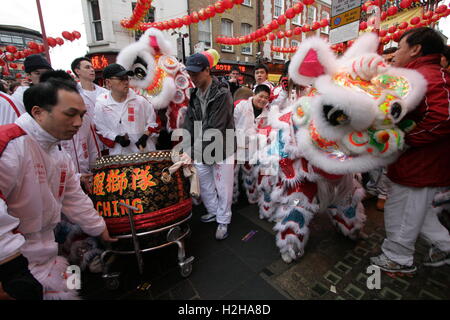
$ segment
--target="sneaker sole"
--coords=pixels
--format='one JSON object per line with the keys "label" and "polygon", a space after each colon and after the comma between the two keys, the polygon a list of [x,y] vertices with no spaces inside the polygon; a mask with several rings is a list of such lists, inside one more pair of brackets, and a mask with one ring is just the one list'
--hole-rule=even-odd
{"label": "sneaker sole", "polygon": [[423,265],[426,266],[437,267],[442,266],[446,264],[449,264],[450,266],[450,258],[448,259],[436,262],[432,263],[434,262],[424,262]]}
{"label": "sneaker sole", "polygon": [[216,216],[214,216],[208,219],[201,219],[203,218],[199,219],[202,221],[200,222],[207,223],[211,222],[216,221]]}
{"label": "sneaker sole", "polygon": [[381,269],[383,271],[391,273],[400,273],[411,274],[416,272],[417,271],[417,267],[414,267],[414,269],[408,270],[399,270],[389,269],[372,263],[372,265],[377,267]]}

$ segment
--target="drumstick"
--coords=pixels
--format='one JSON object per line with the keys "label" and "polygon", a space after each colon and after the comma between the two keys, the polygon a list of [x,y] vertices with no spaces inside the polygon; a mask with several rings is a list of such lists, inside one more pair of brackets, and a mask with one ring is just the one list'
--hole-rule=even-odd
{"label": "drumstick", "polygon": [[139,209],[133,206],[120,202],[118,204],[134,211],[138,211]]}

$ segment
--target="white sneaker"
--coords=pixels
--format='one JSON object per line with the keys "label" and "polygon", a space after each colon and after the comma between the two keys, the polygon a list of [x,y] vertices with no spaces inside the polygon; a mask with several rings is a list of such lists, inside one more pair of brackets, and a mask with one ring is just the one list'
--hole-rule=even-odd
{"label": "white sneaker", "polygon": [[206,214],[201,216],[200,220],[205,223],[212,222],[216,220],[216,216],[217,215],[208,213]]}
{"label": "white sneaker", "polygon": [[229,226],[226,224],[219,224],[217,229],[216,232],[216,239],[219,240],[223,240],[227,238],[228,236],[227,227]]}

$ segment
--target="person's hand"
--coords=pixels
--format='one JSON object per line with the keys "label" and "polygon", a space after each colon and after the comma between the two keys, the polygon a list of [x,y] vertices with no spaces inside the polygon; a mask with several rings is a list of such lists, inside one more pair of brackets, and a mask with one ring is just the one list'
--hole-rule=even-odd
{"label": "person's hand", "polygon": [[284,91],[288,91],[289,82],[288,77],[283,77],[280,79],[280,83],[282,87],[282,88]]}
{"label": "person's hand", "polygon": [[109,232],[106,226],[105,228],[101,234],[100,236],[103,241],[108,242],[116,242],[119,240],[116,238],[114,238],[109,235]]}
{"label": "person's hand", "polygon": [[30,82],[28,78],[25,78],[20,81],[22,87],[23,86],[29,86],[30,84]]}
{"label": "person's hand", "polygon": [[93,190],[92,180],[93,174],[91,173],[87,174],[82,174],[80,180],[82,185],[87,193],[92,194]]}
{"label": "person's hand", "polygon": [[146,146],[147,141],[149,137],[149,135],[145,134],[143,134],[135,144],[139,150],[141,146],[142,148],[143,150]]}
{"label": "person's hand", "polygon": [[115,140],[114,141],[118,143],[123,147],[125,147],[129,146],[131,142],[130,141],[128,135],[129,134],[124,134],[126,135],[120,135],[116,136]]}

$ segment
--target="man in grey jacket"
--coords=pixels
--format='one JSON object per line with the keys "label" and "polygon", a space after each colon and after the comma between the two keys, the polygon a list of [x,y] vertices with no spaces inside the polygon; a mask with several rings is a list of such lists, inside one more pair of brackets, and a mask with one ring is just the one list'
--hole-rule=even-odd
{"label": "man in grey jacket", "polygon": [[210,67],[207,57],[200,53],[192,54],[187,60],[186,68],[196,88],[192,90],[189,105],[183,126],[190,134],[190,139],[184,139],[183,146],[184,151],[191,156],[199,174],[201,197],[208,212],[200,218],[204,222],[218,221],[218,226],[216,233],[216,239],[221,240],[228,236],[228,226],[231,221],[231,208],[233,191],[235,143],[233,109],[233,102],[231,94],[226,85],[210,75]]}

